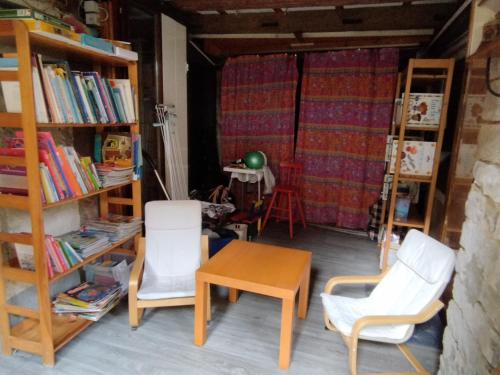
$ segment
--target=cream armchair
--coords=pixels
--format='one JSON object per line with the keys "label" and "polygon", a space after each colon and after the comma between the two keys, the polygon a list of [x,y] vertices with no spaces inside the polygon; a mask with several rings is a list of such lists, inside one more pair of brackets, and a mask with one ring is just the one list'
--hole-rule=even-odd
{"label": "cream armchair", "polygon": [[[201,236],[201,203],[197,201],[152,201],[145,204],[145,217],[146,237],[140,238],[137,247],[136,259],[131,274],[129,284],[129,324],[136,329],[142,317],[145,308],[165,306],[195,305],[195,272],[208,258],[208,236]],[[210,320],[210,305],[208,311],[208,320]]]}
{"label": "cream armchair", "polygon": [[[455,265],[455,255],[453,250],[417,230],[410,230],[397,254],[397,261],[387,272],[376,276],[351,276],[335,277],[329,280],[321,296],[324,309],[324,320],[327,328],[334,331],[339,331],[349,350],[349,367],[352,375],[357,375],[357,348],[359,339],[396,344],[418,374],[429,374],[404,344],[412,336],[415,324],[426,322],[436,314],[443,306],[439,298],[450,280]],[[353,298],[331,295],[334,288],[342,284],[378,284],[367,298]]]}

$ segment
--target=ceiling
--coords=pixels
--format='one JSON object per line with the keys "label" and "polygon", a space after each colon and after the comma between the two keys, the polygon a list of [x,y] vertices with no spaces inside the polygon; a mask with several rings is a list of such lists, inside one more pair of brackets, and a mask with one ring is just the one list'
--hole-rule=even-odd
{"label": "ceiling", "polygon": [[464,0],[401,0],[394,2],[379,0],[274,0],[170,0],[163,4],[177,14],[187,26],[191,38],[208,54],[215,57],[224,57],[243,54],[360,48],[391,46],[412,49],[418,49],[428,44],[464,2]]}

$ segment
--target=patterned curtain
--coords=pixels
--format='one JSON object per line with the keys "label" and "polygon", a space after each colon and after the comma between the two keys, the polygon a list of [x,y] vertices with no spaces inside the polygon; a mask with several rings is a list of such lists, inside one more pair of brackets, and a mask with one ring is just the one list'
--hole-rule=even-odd
{"label": "patterned curtain", "polygon": [[220,140],[222,161],[224,165],[234,160],[244,156],[246,152],[259,150],[265,153],[268,160],[268,164],[275,175],[278,173],[280,161],[293,159],[295,102],[297,79],[298,75],[295,56],[281,54],[265,56],[244,56],[228,59],[222,71]]}
{"label": "patterned curtain", "polygon": [[310,53],[305,56],[303,81],[302,86],[300,119],[296,153],[296,159],[304,163],[304,201],[307,220],[314,223],[333,224],[339,227],[354,229],[366,229],[369,218],[369,207],[378,199],[383,179],[386,136],[390,127],[398,66],[398,49],[371,49],[369,50],[352,50],[324,53]]}

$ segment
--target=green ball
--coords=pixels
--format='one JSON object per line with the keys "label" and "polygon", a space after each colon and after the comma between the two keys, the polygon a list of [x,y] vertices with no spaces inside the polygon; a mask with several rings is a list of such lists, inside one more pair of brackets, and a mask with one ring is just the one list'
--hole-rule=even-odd
{"label": "green ball", "polygon": [[262,153],[258,151],[253,151],[245,154],[244,161],[245,164],[248,168],[253,169],[259,169],[263,167],[265,163],[265,161],[264,157]]}

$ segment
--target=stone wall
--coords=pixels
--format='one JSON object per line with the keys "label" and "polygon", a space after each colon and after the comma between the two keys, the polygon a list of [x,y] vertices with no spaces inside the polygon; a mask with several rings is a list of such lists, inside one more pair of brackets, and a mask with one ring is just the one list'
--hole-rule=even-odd
{"label": "stone wall", "polygon": [[477,160],[474,169],[474,182],[468,196],[465,211],[466,218],[463,225],[458,254],[453,289],[453,298],[450,302],[447,312],[448,325],[444,332],[443,351],[440,361],[439,375],[476,374],[492,374],[498,369],[500,357],[500,189],[500,125],[483,125],[479,134]]}

